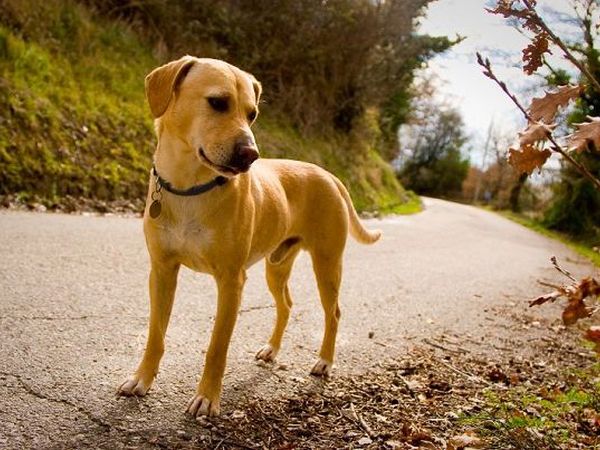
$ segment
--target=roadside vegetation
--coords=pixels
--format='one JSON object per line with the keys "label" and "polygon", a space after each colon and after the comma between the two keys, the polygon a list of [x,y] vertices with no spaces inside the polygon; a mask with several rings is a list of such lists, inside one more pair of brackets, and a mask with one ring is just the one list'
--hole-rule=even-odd
{"label": "roadside vegetation", "polygon": [[90,208],[102,211],[114,208],[141,210],[154,144],[153,126],[144,98],[143,77],[154,67],[186,53],[225,59],[255,74],[263,82],[265,93],[261,117],[255,129],[264,156],[287,157],[314,162],[335,173],[348,187],[359,211],[412,212],[420,209],[419,199],[401,186],[389,164],[398,151],[394,130],[405,120],[412,92],[413,73],[430,58],[453,45],[448,39],[419,36],[413,31],[429,0],[377,4],[355,0],[340,0],[324,3],[311,0],[276,2],[159,1],[5,0],[0,3],[0,102],[4,107],[0,109],[0,200],[4,206],[19,204],[63,210]]}
{"label": "roadside vegetation", "polygon": [[515,213],[509,210],[498,211],[501,215],[545,236],[561,241],[579,254],[593,262],[596,266],[600,267],[600,250],[597,241],[585,241],[576,240],[568,234],[553,230],[547,227],[544,222],[537,219],[532,218],[520,213]]}

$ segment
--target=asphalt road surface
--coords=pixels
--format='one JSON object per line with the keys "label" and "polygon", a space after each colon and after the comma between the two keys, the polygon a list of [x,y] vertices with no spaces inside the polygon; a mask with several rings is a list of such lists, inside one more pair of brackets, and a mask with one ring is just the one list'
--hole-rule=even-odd
{"label": "asphalt road surface", "polygon": [[[0,448],[134,448],[143,434],[157,433],[174,441],[203,430],[183,413],[200,373],[215,311],[215,285],[210,277],[182,269],[161,371],[151,393],[143,399],[115,397],[116,388],[136,366],[145,344],[148,306],[147,293],[148,261],[140,218],[27,213],[0,211]],[[425,198],[426,210],[418,215],[367,220],[367,226],[384,230],[384,239],[372,246],[361,246],[350,239],[345,256],[344,278],[341,296],[342,319],[338,339],[335,374],[353,374],[375,369],[380,359],[400,355],[413,345],[424,345],[442,333],[473,344],[473,351],[493,353],[498,348],[514,347],[515,352],[527,351],[515,341],[514,322],[499,310],[544,317],[558,314],[556,308],[527,309],[527,299],[545,290],[536,284],[538,279],[560,279],[548,261],[555,254],[579,275],[590,274],[591,266],[561,244],[538,235],[495,214],[471,207]],[[231,344],[221,407],[223,415],[244,409],[245,399],[283,397],[291,386],[314,382],[307,373],[316,360],[323,329],[323,319],[308,256],[300,255],[290,283],[295,304],[276,366],[261,366],[252,357],[269,336],[275,312],[264,279],[264,269],[260,263],[249,270],[241,312]]]}

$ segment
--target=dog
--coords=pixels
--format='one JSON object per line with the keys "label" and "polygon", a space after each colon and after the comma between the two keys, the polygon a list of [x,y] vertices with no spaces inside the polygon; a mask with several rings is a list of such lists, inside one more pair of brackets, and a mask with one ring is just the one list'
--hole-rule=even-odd
{"label": "dog", "polygon": [[318,361],[311,370],[311,375],[328,377],[334,361],[335,342],[340,316],[338,300],[342,271],[342,255],[349,232],[360,243],[371,244],[379,239],[381,231],[369,231],[362,226],[345,187],[335,176],[315,165],[298,161],[261,158],[251,128],[258,115],[262,87],[254,76],[220,60],[186,56],[154,69],[145,79],[146,96],[154,119],[158,141],[143,220],[146,241],[151,263],[149,282],[150,304],[149,331],[145,351],[137,369],[117,390],[123,396],[144,396],[150,388],[158,371],[176,288],[178,272],[181,265],[213,276],[218,286],[217,312],[202,377],[186,411],[195,417],[218,415],[228,348],[238,313],[247,269],[261,259],[266,259],[266,280],[276,305],[276,322],[268,343],[257,352],[256,359],[271,361],[277,356],[292,305],[288,282],[293,263],[300,250],[307,250],[311,257],[325,318],[325,330]]}

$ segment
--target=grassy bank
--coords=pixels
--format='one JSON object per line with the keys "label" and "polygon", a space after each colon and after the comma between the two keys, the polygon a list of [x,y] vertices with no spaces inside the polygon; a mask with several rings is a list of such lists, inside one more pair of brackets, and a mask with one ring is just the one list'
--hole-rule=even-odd
{"label": "grassy bank", "polygon": [[[161,63],[146,44],[124,24],[100,19],[84,6],[75,2],[52,0],[44,3],[28,0],[7,2],[8,8],[0,18],[0,146],[0,194],[20,203],[40,203],[48,207],[58,207],[72,199],[85,198],[100,205],[122,200],[139,209],[145,194],[148,172],[155,142],[151,117],[145,102],[143,80],[146,73]],[[284,157],[315,162],[337,175],[349,188],[358,209],[388,212],[415,212],[421,208],[418,199],[400,186],[391,169],[372,148],[373,139],[365,134],[352,136],[303,136],[282,118],[273,116],[266,105],[257,126],[257,138],[264,156]]]}
{"label": "grassy bank", "polygon": [[565,234],[550,230],[544,226],[541,222],[527,217],[521,214],[517,214],[509,211],[497,211],[503,216],[526,227],[543,235],[562,242],[576,252],[592,261],[596,266],[600,267],[600,253],[594,249],[594,243],[585,241],[577,241]]}

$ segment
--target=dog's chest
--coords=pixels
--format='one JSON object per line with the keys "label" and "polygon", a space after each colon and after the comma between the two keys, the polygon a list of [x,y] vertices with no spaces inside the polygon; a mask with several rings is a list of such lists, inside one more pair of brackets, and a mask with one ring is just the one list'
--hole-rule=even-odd
{"label": "dog's chest", "polygon": [[158,229],[159,244],[162,251],[175,256],[184,265],[195,271],[204,272],[211,272],[211,268],[205,256],[208,251],[214,244],[214,231],[202,226],[198,221],[191,219],[163,226]]}

